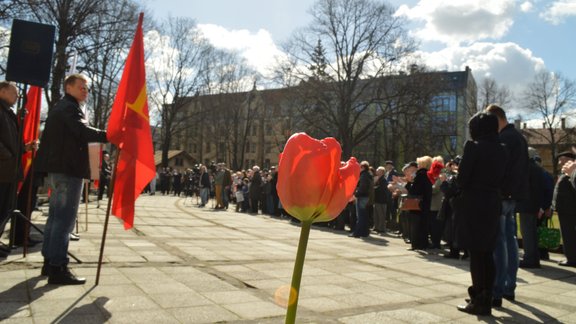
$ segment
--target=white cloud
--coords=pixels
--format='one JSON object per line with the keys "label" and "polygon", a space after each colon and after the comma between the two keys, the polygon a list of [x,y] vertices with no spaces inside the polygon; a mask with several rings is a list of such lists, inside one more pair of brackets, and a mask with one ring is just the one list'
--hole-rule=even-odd
{"label": "white cloud", "polygon": [[515,0],[461,0],[457,1],[449,0],[421,0],[413,7],[401,5],[395,15],[406,17],[411,20],[425,22],[424,27],[416,30],[414,34],[419,38],[425,41],[438,41],[452,45],[466,42],[470,43],[481,39],[498,39],[505,35],[513,24],[513,17],[515,6]]}
{"label": "white cloud", "polygon": [[560,0],[552,3],[544,12],[539,15],[547,21],[551,22],[553,24],[559,24],[563,22],[567,18],[576,16],[576,0]]}
{"label": "white cloud", "polygon": [[521,11],[527,13],[525,12],[530,12],[533,8],[533,3],[529,1],[524,1],[520,6]]}
{"label": "white cloud", "polygon": [[430,67],[438,70],[459,71],[463,71],[467,65],[470,67],[478,85],[486,77],[494,78],[499,84],[509,87],[513,94],[520,95],[524,89],[527,82],[531,81],[536,73],[545,69],[544,61],[540,58],[535,56],[529,49],[525,49],[514,43],[497,43],[480,42],[467,46],[457,46],[447,47],[441,50],[434,52],[417,52],[418,56]]}
{"label": "white cloud", "polygon": [[271,66],[276,63],[276,57],[284,55],[282,51],[276,46],[270,33],[262,28],[258,32],[253,33],[245,29],[237,30],[229,30],[221,26],[212,24],[200,24],[197,26],[212,45],[218,48],[230,50],[237,52],[246,59],[248,64],[264,75],[268,73]]}

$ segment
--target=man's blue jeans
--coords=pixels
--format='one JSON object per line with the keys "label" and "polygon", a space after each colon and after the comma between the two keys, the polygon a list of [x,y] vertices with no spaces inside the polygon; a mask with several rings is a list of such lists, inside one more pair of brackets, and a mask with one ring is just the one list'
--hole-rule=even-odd
{"label": "man's blue jeans", "polygon": [[206,205],[208,201],[209,189],[210,188],[201,188],[200,191],[201,205]]}
{"label": "man's blue jeans", "polygon": [[540,265],[540,260],[537,233],[537,228],[538,218],[536,213],[520,213],[520,230],[521,230],[524,254],[523,258],[523,262],[529,265]]}
{"label": "man's blue jeans", "polygon": [[82,189],[83,179],[58,173],[49,173],[47,179],[47,183],[51,191],[49,203],[49,213],[44,232],[44,238],[42,250],[42,255],[54,266],[62,266],[68,263],[67,253],[69,244],[69,235],[73,231],[77,214]]}
{"label": "man's blue jeans", "polygon": [[368,203],[369,197],[356,197],[356,212],[357,218],[354,233],[355,236],[359,236],[364,237],[369,235],[368,224]]}
{"label": "man's blue jeans", "polygon": [[493,294],[493,298],[502,298],[503,295],[514,296],[516,285],[517,274],[519,263],[517,237],[516,238],[517,228],[515,214],[515,208],[516,202],[512,200],[504,200],[502,203],[502,212],[500,225],[500,229],[494,253],[494,258],[496,270],[496,275]]}

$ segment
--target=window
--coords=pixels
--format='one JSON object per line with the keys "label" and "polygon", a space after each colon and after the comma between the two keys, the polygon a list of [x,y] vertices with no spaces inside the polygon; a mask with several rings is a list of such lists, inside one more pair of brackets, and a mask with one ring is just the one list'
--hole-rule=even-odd
{"label": "window", "polygon": [[452,95],[448,96],[436,96],[432,99],[431,103],[431,107],[434,112],[455,112],[456,110],[456,96]]}
{"label": "window", "polygon": [[269,135],[273,135],[272,128],[270,125],[266,125],[268,126],[266,127],[265,128],[266,135],[271,136]]}
{"label": "window", "polygon": [[452,150],[456,150],[457,146],[457,136],[450,136],[450,146]]}
{"label": "window", "polygon": [[175,166],[183,166],[183,158],[177,158],[179,157],[175,158]]}
{"label": "window", "polygon": [[212,143],[208,142],[206,144],[206,153],[210,153],[211,151],[211,144]]}

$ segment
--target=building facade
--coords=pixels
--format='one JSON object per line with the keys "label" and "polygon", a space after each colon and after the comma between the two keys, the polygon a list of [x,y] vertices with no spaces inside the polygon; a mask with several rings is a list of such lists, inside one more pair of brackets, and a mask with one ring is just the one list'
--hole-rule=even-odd
{"label": "building facade", "polygon": [[[370,133],[353,147],[352,154],[360,160],[367,160],[376,165],[383,164],[385,160],[394,160],[398,165],[422,155],[442,155],[449,158],[459,154],[468,135],[467,120],[477,111],[476,102],[477,87],[470,70],[467,66],[464,71],[452,72],[419,72],[390,76],[371,84],[372,89],[356,99],[367,103],[363,107],[366,111],[358,125],[371,125]],[[279,156],[287,139],[295,132],[306,132],[313,136],[320,138],[331,136],[338,138],[336,132],[332,132],[330,127],[316,127],[305,121],[302,114],[302,105],[313,106],[313,102],[300,96],[307,83],[297,87],[261,90],[253,89],[247,92],[198,96],[190,98],[188,106],[183,112],[187,127],[173,139],[171,149],[187,151],[198,163],[224,162],[232,169],[239,170],[258,165],[262,168],[268,168],[278,163]],[[314,123],[324,123],[320,115]],[[398,89],[391,95],[389,89],[394,89]],[[321,94],[330,97],[329,91]]]}

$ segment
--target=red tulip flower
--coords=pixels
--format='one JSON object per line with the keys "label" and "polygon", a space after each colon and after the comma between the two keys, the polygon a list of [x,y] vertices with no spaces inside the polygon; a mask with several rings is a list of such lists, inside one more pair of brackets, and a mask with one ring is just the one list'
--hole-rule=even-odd
{"label": "red tulip flower", "polygon": [[296,133],[289,138],[281,155],[278,167],[278,176],[277,191],[283,207],[289,214],[301,221],[324,222],[334,219],[344,208],[353,194],[359,178],[360,166],[353,156],[343,167],[340,160],[342,151],[339,143],[333,138],[326,138],[322,140],[317,140],[304,133]]}
{"label": "red tulip flower", "polygon": [[288,213],[302,222],[301,234],[293,273],[286,319],[286,323],[295,323],[299,291],[305,255],[310,229],[312,223],[329,221],[337,217],[347,204],[353,194],[359,179],[360,167],[355,158],[351,157],[349,161],[342,166],[340,159],[342,151],[339,143],[333,138],[326,138],[322,140],[317,140],[304,133],[296,133],[289,138],[281,155],[278,167],[278,176],[277,191],[283,207]]}

